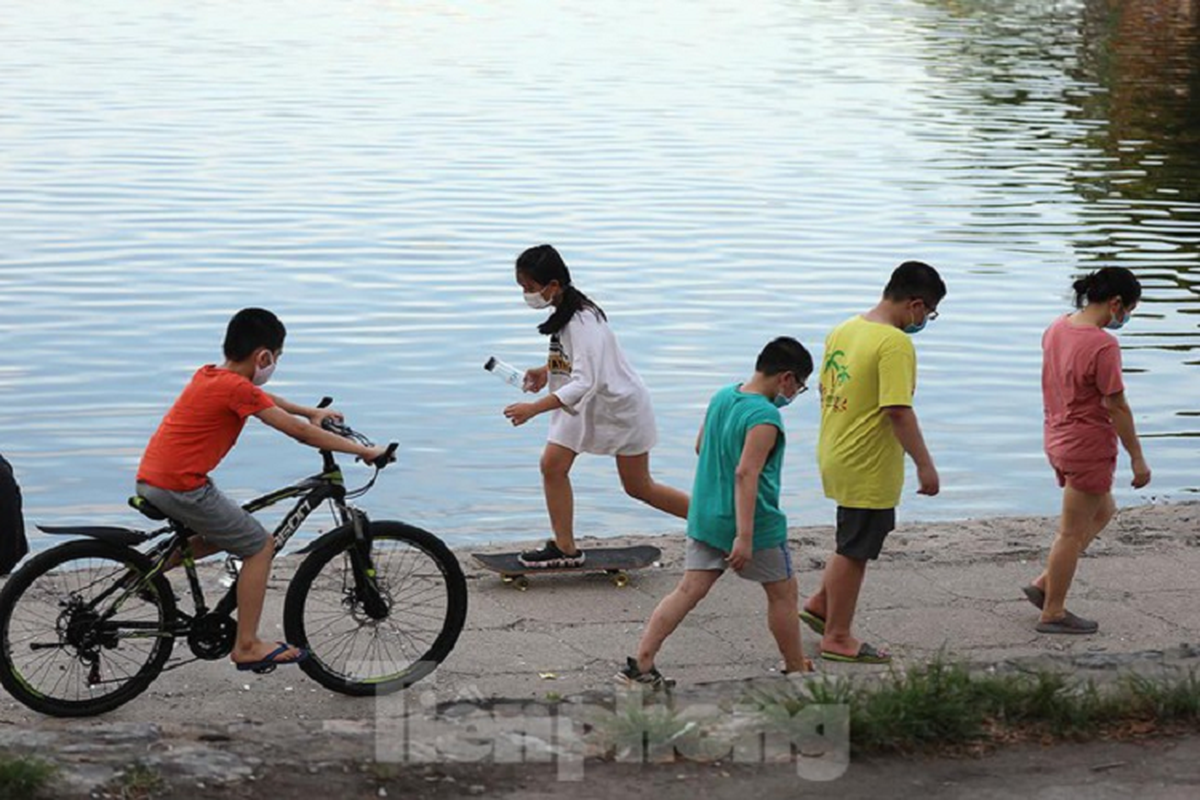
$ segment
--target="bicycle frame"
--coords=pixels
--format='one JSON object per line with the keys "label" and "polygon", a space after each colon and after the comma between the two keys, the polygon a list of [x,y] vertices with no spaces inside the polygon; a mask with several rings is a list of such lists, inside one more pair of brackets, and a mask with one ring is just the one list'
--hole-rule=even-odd
{"label": "bicycle frame", "polygon": [[[369,613],[386,613],[374,582],[374,570],[370,560],[369,521],[364,513],[346,504],[347,493],[341,468],[328,451],[320,451],[324,460],[324,470],[320,473],[242,504],[244,509],[252,514],[291,498],[299,498],[291,510],[285,515],[272,534],[276,553],[280,552],[308,517],[325,502],[333,500],[342,525],[353,525],[359,547],[355,547],[351,554],[355,577]],[[173,522],[164,529],[174,533],[160,552],[150,551],[155,559],[154,566],[137,585],[127,590],[131,593],[165,571],[177,552],[181,555],[194,610],[192,615],[177,607],[176,611],[183,624],[171,632],[175,636],[187,636],[192,622],[210,613],[200,583],[190,542],[191,534]],[[237,607],[237,578],[235,573],[233,582],[211,611],[214,616],[230,616]],[[123,598],[114,609],[119,608]]]}
{"label": "bicycle frame", "polygon": [[[44,555],[19,584],[7,584],[0,598],[8,614],[35,580],[83,560],[101,562],[101,570],[93,576],[84,565],[66,568],[80,571],[81,578],[58,589],[58,597],[34,597],[30,612],[41,624],[54,623],[43,641],[26,636],[29,651],[62,650],[62,656],[32,656],[54,682],[51,693],[62,683],[60,659],[83,664],[87,686],[129,683],[129,695],[56,697],[31,688],[7,648],[0,682],[33,709],[64,716],[99,712],[122,703],[145,688],[159,673],[199,660],[217,660],[235,651],[239,626],[233,616],[238,606],[239,558],[229,554],[224,565],[233,578],[212,608],[206,600],[196,564],[197,546],[208,556],[216,549],[195,538],[199,531],[163,514],[138,497],[130,503],[152,519],[166,521],[153,530],[93,526],[47,528],[47,532],[88,537],[101,543],[70,542]],[[259,551],[250,562],[265,568],[271,555],[281,552],[320,505],[331,504],[335,525],[301,549],[300,580],[290,588],[284,604],[284,624],[304,646],[309,646],[302,615],[315,577],[330,565],[334,571],[333,598],[360,629],[389,617],[393,599],[375,570],[374,543],[415,542],[445,575],[449,603],[442,631],[432,645],[447,652],[461,629],[466,589],[456,563],[444,554],[445,545],[426,532],[391,522],[377,524],[379,540],[373,537],[367,514],[348,503],[371,489],[383,468],[394,460],[397,442],[380,449],[332,415],[321,426],[370,450],[366,462],[376,469],[367,484],[350,490],[331,451],[320,450],[324,465],[319,473],[241,504],[248,515],[288,501],[292,504],[270,534],[272,553]],[[337,673],[316,660],[304,669],[327,687],[353,695],[376,690],[381,681]],[[122,639],[153,641],[140,667],[133,652],[124,660],[138,668],[136,674],[123,667],[103,666],[106,651],[120,648]],[[176,639],[185,639],[193,655],[169,663]],[[166,572],[180,566],[186,577],[188,593],[168,579]],[[130,614],[122,614],[122,607],[137,602],[157,609],[148,619],[141,605]],[[411,667],[384,677],[398,685],[413,674]],[[57,611],[41,607],[57,600]]]}

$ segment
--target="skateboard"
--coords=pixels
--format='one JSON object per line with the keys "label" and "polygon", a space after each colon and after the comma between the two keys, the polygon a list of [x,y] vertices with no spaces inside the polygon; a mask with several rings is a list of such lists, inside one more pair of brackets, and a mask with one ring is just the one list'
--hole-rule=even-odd
{"label": "skateboard", "polygon": [[656,547],[643,545],[631,547],[611,548],[589,548],[585,550],[585,563],[579,567],[529,567],[520,563],[517,552],[490,554],[472,554],[473,558],[485,568],[498,573],[504,583],[523,592],[529,587],[528,575],[534,574],[571,572],[580,573],[606,573],[616,587],[623,588],[629,584],[628,571],[652,566],[661,556],[661,550]]}

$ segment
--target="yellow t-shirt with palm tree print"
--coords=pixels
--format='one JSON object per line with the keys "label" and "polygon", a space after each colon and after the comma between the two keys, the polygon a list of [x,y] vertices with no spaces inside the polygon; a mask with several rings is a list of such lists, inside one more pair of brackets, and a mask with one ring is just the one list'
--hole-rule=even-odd
{"label": "yellow t-shirt with palm tree print", "polygon": [[910,337],[898,328],[856,316],[839,325],[827,336],[820,377],[821,421],[817,453],[825,495],[846,508],[887,509],[898,506],[904,482],[904,452],[883,409],[898,406],[911,407],[916,380],[916,354]]}

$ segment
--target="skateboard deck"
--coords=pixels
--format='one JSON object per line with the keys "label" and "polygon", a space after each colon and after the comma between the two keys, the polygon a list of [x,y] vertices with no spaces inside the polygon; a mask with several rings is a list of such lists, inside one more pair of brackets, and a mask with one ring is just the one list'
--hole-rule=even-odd
{"label": "skateboard deck", "polygon": [[661,556],[661,549],[652,546],[642,545],[633,547],[611,548],[585,548],[585,563],[578,567],[529,567],[520,563],[517,552],[487,554],[472,554],[473,558],[483,567],[500,574],[502,580],[522,590],[528,588],[528,575],[548,573],[607,573],[615,586],[624,587],[629,583],[628,571],[652,566]]}

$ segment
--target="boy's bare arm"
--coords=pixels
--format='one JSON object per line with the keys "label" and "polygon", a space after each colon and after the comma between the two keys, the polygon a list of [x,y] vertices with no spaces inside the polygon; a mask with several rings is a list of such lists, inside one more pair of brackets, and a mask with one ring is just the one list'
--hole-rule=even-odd
{"label": "boy's bare arm", "polygon": [[740,460],[735,472],[735,508],[737,531],[734,547],[728,559],[732,568],[740,572],[749,562],[753,553],[753,539],[759,480],[765,463],[778,439],[778,430],[774,425],[762,424],[753,427],[747,433]]}
{"label": "boy's bare arm", "polygon": [[940,480],[932,458],[927,448],[914,410],[907,406],[889,406],[882,410],[890,419],[894,433],[904,450],[913,460],[918,470],[919,494],[931,496],[937,495],[940,490]]}
{"label": "boy's bare arm", "polygon": [[303,443],[319,449],[346,453],[360,457],[370,463],[387,451],[385,447],[366,447],[354,441],[325,430],[317,425],[306,422],[281,407],[277,406],[258,412],[255,416],[269,426]]}
{"label": "boy's bare arm", "polygon": [[1141,488],[1151,481],[1151,472],[1145,460],[1137,433],[1131,409],[1122,391],[1104,397],[1103,402],[1112,419],[1119,438],[1131,459],[1131,465],[1134,476],[1132,482],[1133,488]]}
{"label": "boy's bare arm", "polygon": [[277,407],[289,414],[305,417],[315,425],[320,425],[322,420],[331,417],[340,421],[345,417],[339,412],[330,408],[319,409],[293,403],[280,396],[269,393],[268,394]]}

